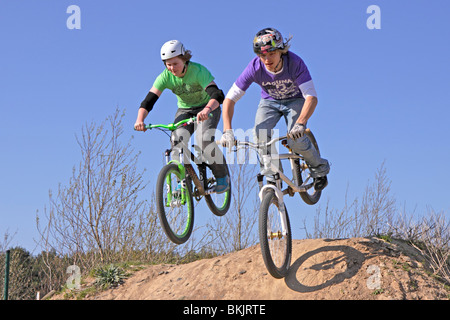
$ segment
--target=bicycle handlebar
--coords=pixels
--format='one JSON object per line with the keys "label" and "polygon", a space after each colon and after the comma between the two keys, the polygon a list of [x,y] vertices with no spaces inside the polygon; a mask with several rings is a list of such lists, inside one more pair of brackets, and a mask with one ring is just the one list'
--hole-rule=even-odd
{"label": "bicycle handlebar", "polygon": [[[167,129],[171,131],[173,131],[180,127],[181,126],[186,126],[193,123],[197,120],[197,117],[195,116],[190,118],[182,120],[176,123],[170,123],[166,125],[162,124],[153,124],[155,125],[149,124],[144,127],[147,129],[160,128]],[[214,116],[210,112],[209,116],[210,118]]]}
{"label": "bicycle handlebar", "polygon": [[193,117],[191,118],[182,120],[176,123],[170,123],[166,125],[162,124],[153,124],[155,125],[149,124],[145,126],[146,129],[161,128],[167,129],[171,131],[173,131],[177,129],[179,127],[184,125],[185,126],[194,122],[197,118],[198,117]]}
{"label": "bicycle handlebar", "polygon": [[256,149],[260,149],[266,147],[267,147],[276,142],[287,138],[287,136],[283,136],[281,137],[275,138],[271,140],[268,142],[257,143],[246,141],[241,141],[235,140],[235,146],[248,146]]}
{"label": "bicycle handlebar", "polygon": [[[270,146],[272,144],[278,141],[286,139],[290,139],[289,134],[287,134],[287,135],[276,138],[273,139],[268,142],[256,143],[252,142],[235,140],[234,142],[234,146],[248,146],[257,149],[259,149]],[[310,130],[308,127],[305,131],[309,132]],[[220,141],[215,141],[219,144],[220,144]]]}

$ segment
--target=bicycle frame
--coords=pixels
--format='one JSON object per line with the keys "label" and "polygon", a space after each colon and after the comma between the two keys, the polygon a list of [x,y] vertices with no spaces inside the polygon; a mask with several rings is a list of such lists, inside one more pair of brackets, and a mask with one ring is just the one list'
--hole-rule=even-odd
{"label": "bicycle frame", "polygon": [[[264,171],[270,171],[274,173],[274,175],[279,175],[279,178],[285,182],[291,189],[288,188],[282,191],[282,195],[288,194],[292,194],[296,192],[305,192],[313,186],[313,182],[308,184],[306,182],[299,185],[295,175],[294,178],[295,183],[288,177],[278,168],[272,163],[272,159],[277,159],[282,160],[289,159],[290,161],[292,171],[295,169],[295,163],[294,163],[296,159],[303,160],[303,156],[292,153],[291,149],[289,149],[289,153],[279,154],[275,157],[269,154],[261,154],[261,150],[270,146],[276,142],[287,139],[287,136],[283,136],[281,137],[275,138],[266,143],[256,143],[245,141],[236,141],[236,147],[242,146],[245,147],[250,147],[256,151],[259,155],[262,163],[264,167]],[[275,187],[271,185],[267,187]]]}
{"label": "bicycle frame", "polygon": [[[289,159],[290,161],[292,171],[294,172],[300,164],[295,164],[295,159],[302,160],[304,158],[300,155],[294,154],[289,147],[289,153],[279,154],[275,157],[269,154],[262,154],[262,150],[267,148],[279,141],[287,139],[286,135],[281,137],[275,138],[265,143],[256,143],[245,141],[236,141],[236,152],[240,146],[245,147],[250,147],[256,151],[260,157],[262,165],[265,166],[263,170],[273,172],[276,181],[276,185],[269,184],[263,185],[263,176],[258,173],[258,181],[260,188],[259,197],[261,202],[266,189],[273,189],[278,200],[279,208],[281,212],[281,222],[283,235],[285,236],[287,232],[286,212],[283,198],[286,193],[292,196],[297,192],[305,192],[313,186],[313,183],[307,183],[308,179],[300,185],[295,174],[293,176],[295,183],[290,179],[277,167],[272,163],[272,159],[278,159],[280,160]],[[284,181],[289,186],[285,190],[281,190],[281,180]]]}
{"label": "bicycle frame", "polygon": [[[175,147],[165,150],[166,163],[161,169],[158,175],[156,185],[156,209],[160,222],[162,228],[170,240],[176,244],[182,244],[186,242],[193,232],[194,218],[194,199],[200,201],[203,196],[206,203],[213,214],[217,216],[222,216],[226,214],[230,207],[231,201],[231,186],[216,196],[210,193],[216,193],[216,180],[212,172],[209,179],[207,169],[212,167],[206,162],[206,158],[199,147],[194,146],[195,149],[200,151],[198,158],[186,147],[185,143],[180,143]],[[144,128],[151,129],[157,128],[163,131],[174,131],[181,126],[192,124],[198,117],[193,117],[179,122],[166,125],[148,125]],[[200,180],[186,153],[190,153],[191,158],[197,165],[199,169]],[[172,159],[171,154],[173,149],[179,153],[179,159]],[[167,132],[164,132],[172,139],[171,135]]]}
{"label": "bicycle frame", "polygon": [[[171,149],[166,150],[165,155],[167,164],[172,163],[177,164],[183,176],[184,181],[187,172],[191,178],[197,188],[198,192],[195,196],[197,197],[211,194],[215,192],[215,187],[208,188],[207,183],[206,176],[206,168],[210,166],[205,162],[196,157],[191,151],[190,155],[191,159],[197,166],[199,171],[199,176],[196,172],[191,163],[184,163],[184,153],[182,147],[179,154],[179,160],[170,159]],[[185,187],[182,182],[182,188]]]}
{"label": "bicycle frame", "polygon": [[[211,194],[215,192],[215,187],[209,188],[207,187],[206,174],[206,167],[210,167],[207,163],[198,158],[191,152],[190,153],[191,160],[196,164],[199,170],[199,177],[191,164],[185,164],[184,157],[183,148],[180,149],[179,160],[171,159],[170,155],[173,149],[167,149],[165,152],[166,164],[173,163],[177,164],[182,175],[181,187],[183,192],[181,192],[181,203],[185,204],[185,189],[186,187],[185,182],[186,172],[190,175],[198,191],[196,198],[202,196]],[[180,127],[189,125],[195,122],[197,118],[193,117],[188,119],[182,120],[176,123],[171,123],[167,125],[159,124],[154,125],[150,124],[144,127],[147,129],[162,128],[173,132]],[[201,154],[201,150],[196,146],[193,147]],[[172,199],[170,195],[170,202],[168,198],[169,204]],[[212,113],[208,116],[212,117]],[[170,183],[168,180],[168,184],[170,187]]]}

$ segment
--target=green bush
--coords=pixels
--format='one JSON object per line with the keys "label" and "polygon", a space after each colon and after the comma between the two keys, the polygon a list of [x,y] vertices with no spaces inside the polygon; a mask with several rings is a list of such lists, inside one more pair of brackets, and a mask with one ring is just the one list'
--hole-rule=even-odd
{"label": "green bush", "polygon": [[95,270],[95,275],[96,279],[95,284],[103,289],[106,289],[111,287],[115,287],[123,283],[124,280],[127,276],[125,271],[121,268],[117,266],[111,265],[107,265],[109,266],[99,268]]}

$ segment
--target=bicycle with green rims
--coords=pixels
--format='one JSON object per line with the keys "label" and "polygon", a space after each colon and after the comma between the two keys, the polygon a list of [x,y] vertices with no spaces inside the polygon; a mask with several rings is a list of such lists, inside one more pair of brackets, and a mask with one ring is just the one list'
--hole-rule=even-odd
{"label": "bicycle with green rims", "polygon": [[[191,163],[184,163],[183,147],[180,151],[179,159],[171,159],[172,148],[165,151],[166,164],[161,170],[157,178],[156,191],[156,202],[158,215],[162,228],[170,240],[177,244],[183,244],[188,240],[193,230],[194,222],[194,197],[197,202],[204,198],[209,208],[216,216],[224,216],[229,209],[231,201],[231,186],[226,192],[218,194],[215,191],[216,180],[212,172],[209,164],[203,161],[202,151],[198,146],[192,145],[198,154],[197,156],[190,152]],[[164,132],[171,138],[168,132],[172,132],[181,127],[189,125],[195,122],[197,118],[193,117],[176,123],[165,124],[150,124],[145,126],[146,129],[158,129]],[[199,174],[198,175],[192,163],[197,165]],[[228,177],[229,175],[228,165],[226,166]],[[226,165],[225,158],[222,159]]]}

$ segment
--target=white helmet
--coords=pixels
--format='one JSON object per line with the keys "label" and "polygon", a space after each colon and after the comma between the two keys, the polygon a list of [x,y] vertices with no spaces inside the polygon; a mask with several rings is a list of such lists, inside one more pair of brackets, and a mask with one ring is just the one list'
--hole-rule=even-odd
{"label": "white helmet", "polygon": [[184,55],[186,51],[183,44],[180,41],[176,40],[170,40],[165,43],[161,48],[161,59],[164,61],[174,57],[176,57],[180,55]]}

